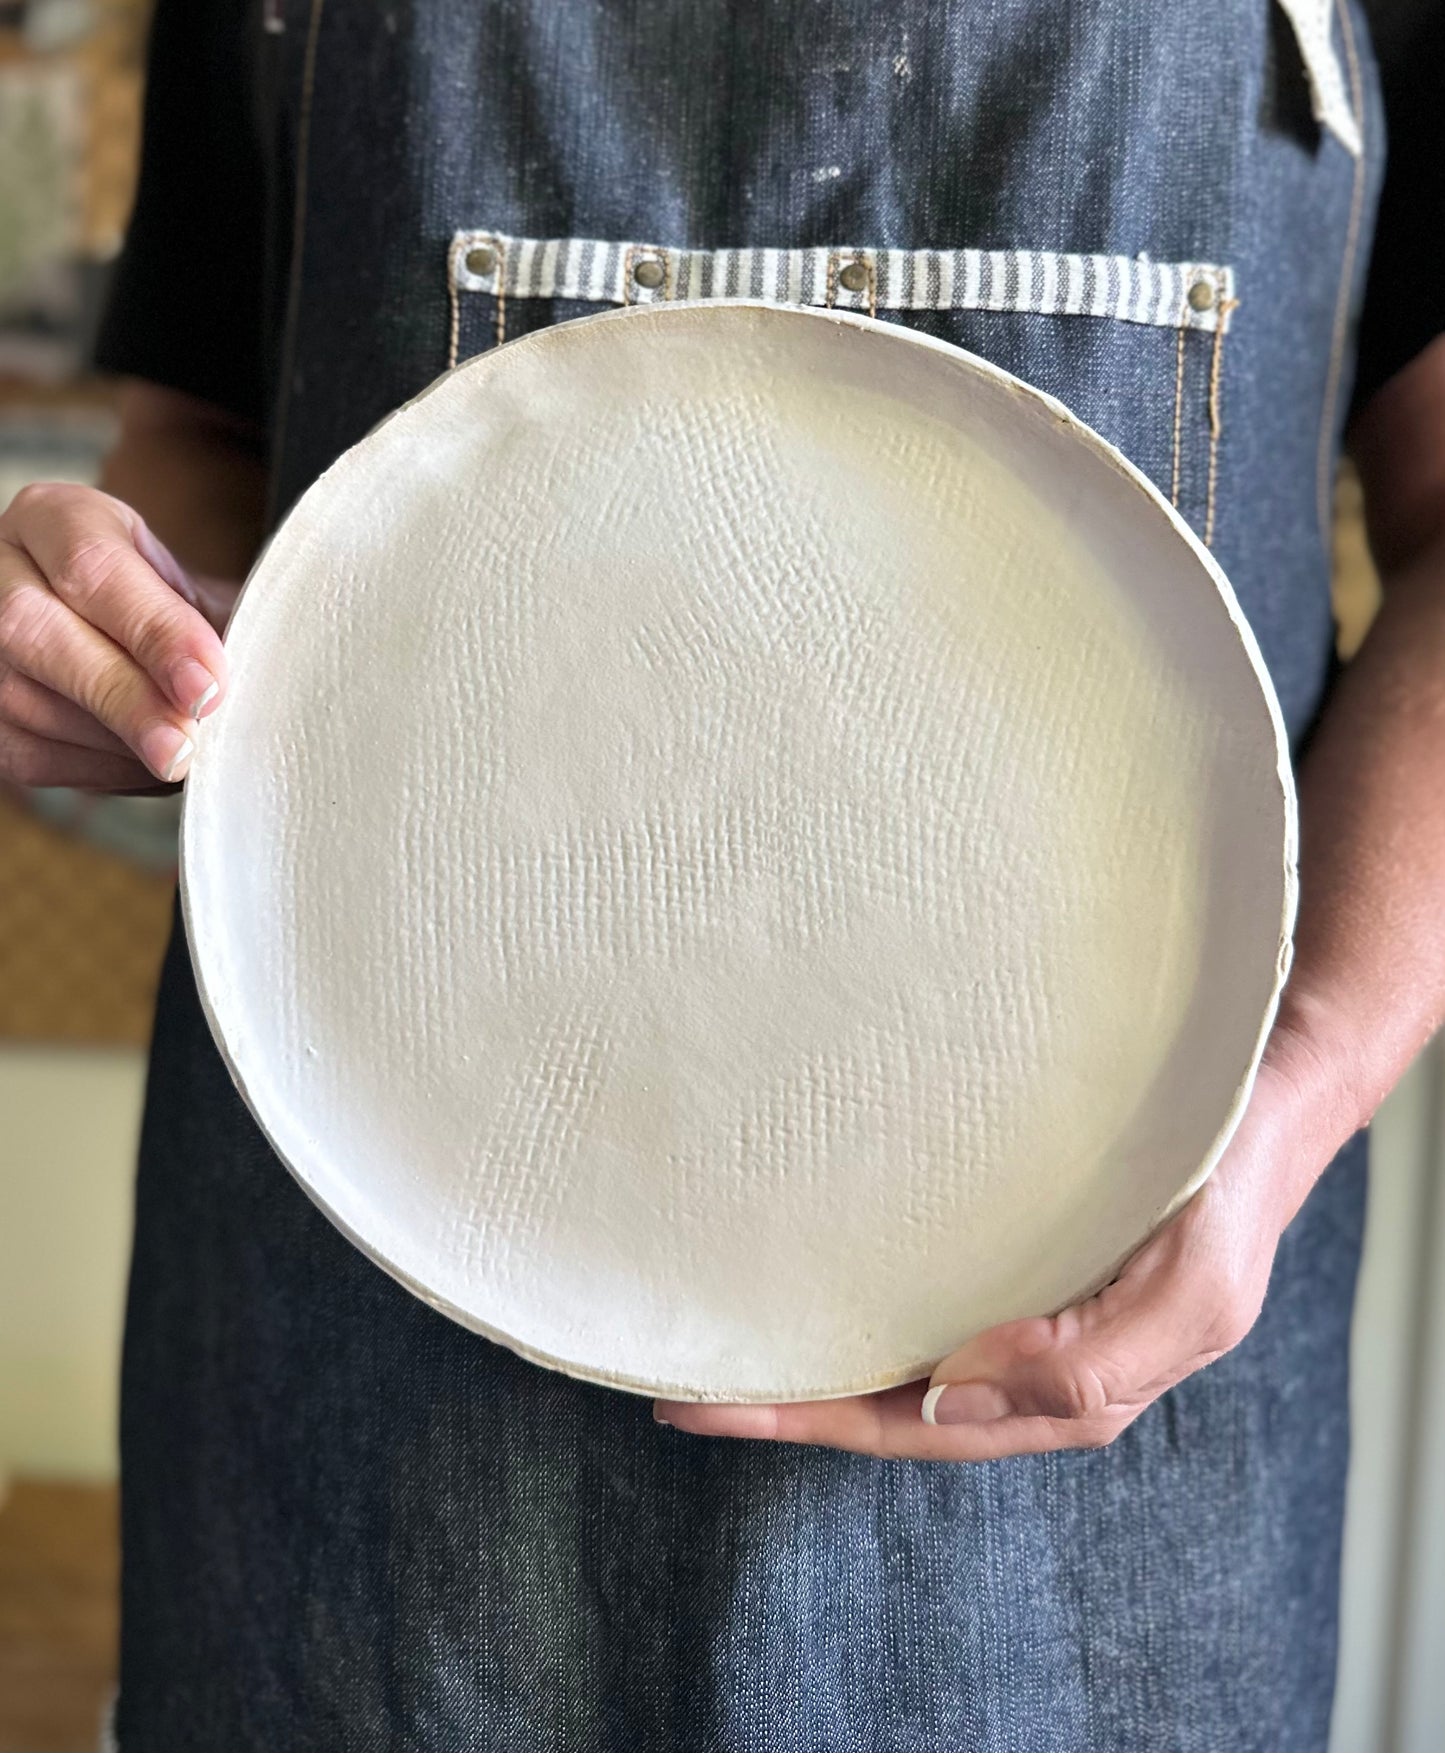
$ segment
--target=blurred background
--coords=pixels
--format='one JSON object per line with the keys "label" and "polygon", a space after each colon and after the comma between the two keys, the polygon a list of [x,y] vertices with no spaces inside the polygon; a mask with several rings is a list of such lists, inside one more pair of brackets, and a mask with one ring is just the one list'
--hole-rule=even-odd
{"label": "blurred background", "polygon": [[[177,810],[174,799],[89,799],[65,792],[9,793],[0,787],[0,1747],[11,1753],[95,1748],[114,1670],[116,1557],[115,1470],[116,1363],[129,1227],[130,1185],[152,990],[170,918]],[[130,205],[136,161],[147,0],[0,0],[0,506],[28,479],[91,480],[112,431],[112,389],[85,372],[90,335]]]}
{"label": "blurred background", "polygon": [[[116,1560],[116,1372],[129,1233],[132,1170],[153,988],[172,913],[177,805],[174,799],[92,799],[70,793],[0,790],[0,1753],[72,1753],[97,1747],[114,1673]],[[1333,1753],[1437,1753],[1445,1744],[1445,1270],[1445,1055],[1437,1043],[1395,1094],[1378,1124],[1366,1264],[1356,1323],[1355,1429],[1344,1600],[1344,1643]],[[92,480],[112,429],[112,387],[86,372],[89,341],[130,204],[136,159],[147,0],[0,0],[0,507],[28,479]],[[1337,594],[1342,651],[1350,653],[1366,628],[1376,592],[1349,477],[1339,487]]]}

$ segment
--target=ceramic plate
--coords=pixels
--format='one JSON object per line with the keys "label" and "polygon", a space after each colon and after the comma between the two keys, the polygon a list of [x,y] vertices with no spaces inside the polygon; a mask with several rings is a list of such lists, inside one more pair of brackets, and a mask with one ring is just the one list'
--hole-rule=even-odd
{"label": "ceramic plate", "polygon": [[1287,963],[1294,902],[1294,801],[1278,708],[1228,582],[1157,491],[1060,405],[948,344],[862,316],[722,300],[622,310],[542,330],[459,366],[381,424],[310,487],[257,561],[229,631],[232,694],[205,729],[185,792],[182,863],[186,922],[206,1012],[242,1094],[285,1165],[358,1248],[445,1314],[541,1363],[619,1387],[691,1398],[820,1398],[912,1379],[976,1330],[1092,1290],[1204,1179],[1242,1111]]}

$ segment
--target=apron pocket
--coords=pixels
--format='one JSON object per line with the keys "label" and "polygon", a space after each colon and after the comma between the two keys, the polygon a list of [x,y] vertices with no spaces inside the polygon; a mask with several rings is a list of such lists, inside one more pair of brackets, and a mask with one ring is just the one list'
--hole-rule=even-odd
{"label": "apron pocket", "polygon": [[1237,301],[1233,271],[1227,265],[1034,250],[891,250],[856,247],[685,249],[661,244],[580,238],[532,238],[481,230],[458,230],[448,246],[449,366],[533,329],[610,306],[700,299],[747,298],[849,310],[897,321],[952,341],[1055,396],[1129,457],[1209,543],[1216,523],[1224,342]]}

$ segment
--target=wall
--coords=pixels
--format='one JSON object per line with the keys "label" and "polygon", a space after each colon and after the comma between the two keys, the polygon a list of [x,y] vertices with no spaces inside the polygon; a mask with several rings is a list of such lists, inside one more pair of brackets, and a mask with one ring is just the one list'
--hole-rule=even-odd
{"label": "wall", "polygon": [[1352,1453],[1343,1598],[1343,1647],[1331,1753],[1437,1753],[1445,1744],[1445,1350],[1445,1040],[1427,1050],[1384,1107],[1375,1127],[1366,1256],[1357,1300],[1353,1350]]}
{"label": "wall", "polygon": [[130,1225],[133,1161],[143,1083],[144,1055],[137,1049],[35,1048],[0,1045],[0,1474],[24,1472],[83,1478],[112,1476],[115,1468],[116,1363]]}

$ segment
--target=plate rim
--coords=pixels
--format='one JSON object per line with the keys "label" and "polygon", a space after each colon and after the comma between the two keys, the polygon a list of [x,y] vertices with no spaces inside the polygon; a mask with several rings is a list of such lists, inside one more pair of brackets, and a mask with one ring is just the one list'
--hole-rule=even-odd
{"label": "plate rim", "polygon": [[[1273,732],[1284,825],[1281,915],[1272,983],[1248,1062],[1221,1124],[1203,1158],[1176,1193],[1156,1210],[1129,1248],[1044,1315],[1052,1315],[1095,1294],[1193,1198],[1209,1179],[1241,1123],[1254,1089],[1291,967],[1298,905],[1299,810],[1291,753],[1278,696],[1255,634],[1220,563],[1151,479],[1063,401],[986,359],[938,336],[859,312],[737,297],[691,299],[616,307],[541,326],[445,368],[413,396],[389,410],[305,486],[267,534],[241,584],[223,640],[228,639],[276,536],[314,489],[390,423],[463,373],[487,374],[501,355],[552,344],[558,333],[591,324],[671,320],[703,310],[751,311],[782,322],[807,321],[871,331],[890,343],[932,350],[960,369],[976,371],[1072,432],[1162,516],[1214,585],[1254,674]],[[436,1312],[529,1362],[574,1379],[642,1396],[711,1404],[804,1404],[877,1392],[928,1377],[940,1358],[916,1359],[833,1385],[794,1392],[782,1403],[776,1393],[706,1390],[582,1363],[532,1345],[430,1289],[345,1220],[280,1145],[254,1100],[221,1028],[197,941],[189,878],[190,786],[182,786],[178,841],[177,881],[180,913],[198,1000],[226,1071],[270,1150],[321,1213],[367,1260]]]}

